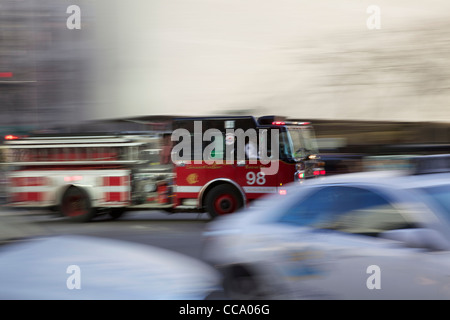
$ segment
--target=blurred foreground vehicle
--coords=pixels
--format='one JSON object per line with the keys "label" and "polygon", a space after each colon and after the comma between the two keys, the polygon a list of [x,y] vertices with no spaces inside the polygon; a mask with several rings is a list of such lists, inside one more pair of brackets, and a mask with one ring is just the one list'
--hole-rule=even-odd
{"label": "blurred foreground vehicle", "polygon": [[[220,287],[220,275],[211,267],[192,258],[170,251],[149,246],[94,237],[80,236],[43,236],[33,230],[33,226],[17,222],[16,216],[10,224],[12,218],[0,216],[1,243],[0,250],[0,299],[41,300],[58,300],[62,299],[75,300],[81,299],[90,300],[132,299],[139,300],[190,300],[205,299]],[[21,232],[24,238],[17,238]],[[14,235],[15,239],[7,239]]]}
{"label": "blurred foreground vehicle", "polygon": [[224,288],[231,298],[334,299],[449,299],[450,293],[450,174],[405,175],[399,172],[380,172],[360,173],[328,177],[306,182],[301,186],[291,186],[284,195],[272,196],[258,202],[252,208],[232,216],[222,218],[210,223],[205,234],[204,258],[213,263],[224,272]]}

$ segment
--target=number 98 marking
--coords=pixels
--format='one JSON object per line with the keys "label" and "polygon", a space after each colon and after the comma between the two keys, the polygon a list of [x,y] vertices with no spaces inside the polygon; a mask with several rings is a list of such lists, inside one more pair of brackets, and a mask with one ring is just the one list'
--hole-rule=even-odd
{"label": "number 98 marking", "polygon": [[246,175],[247,183],[248,185],[252,185],[256,183],[256,184],[261,185],[265,184],[266,182],[265,176],[263,172],[258,172],[256,175],[255,172],[248,172]]}

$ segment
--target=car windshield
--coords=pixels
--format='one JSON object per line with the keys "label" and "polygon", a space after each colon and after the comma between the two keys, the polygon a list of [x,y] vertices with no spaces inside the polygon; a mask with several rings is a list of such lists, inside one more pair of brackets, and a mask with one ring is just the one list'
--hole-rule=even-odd
{"label": "car windshield", "polygon": [[318,153],[318,149],[313,128],[304,126],[305,127],[288,127],[287,132],[290,138],[290,143],[289,143],[291,150],[291,154],[293,158],[303,158],[309,155]]}
{"label": "car windshield", "polygon": [[445,217],[450,223],[450,184],[448,185],[441,185],[437,186],[425,187],[421,188],[421,189],[429,200],[440,207],[445,215]]}

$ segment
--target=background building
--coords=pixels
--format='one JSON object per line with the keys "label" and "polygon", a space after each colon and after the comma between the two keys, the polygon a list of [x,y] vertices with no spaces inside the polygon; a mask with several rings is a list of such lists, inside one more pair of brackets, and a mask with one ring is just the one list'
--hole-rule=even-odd
{"label": "background building", "polygon": [[[21,1],[3,0],[0,5],[0,76],[0,101],[0,129],[3,133],[18,132],[33,130],[40,130],[58,126],[65,126],[85,120],[89,116],[85,113],[89,105],[88,96],[90,82],[89,69],[91,68],[92,44],[89,32],[80,32],[80,30],[69,30],[66,26],[68,1],[42,0],[27,0]],[[86,30],[89,25],[89,14],[85,18]],[[82,6],[78,0],[69,3],[78,3]]]}

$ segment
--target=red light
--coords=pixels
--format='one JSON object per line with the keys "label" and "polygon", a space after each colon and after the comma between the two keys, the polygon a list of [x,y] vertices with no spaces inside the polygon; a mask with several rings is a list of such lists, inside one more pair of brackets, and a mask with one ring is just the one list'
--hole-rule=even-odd
{"label": "red light", "polygon": [[20,138],[17,136],[11,135],[7,135],[3,138],[5,138],[5,140],[14,140]]}
{"label": "red light", "polygon": [[84,178],[81,176],[68,176],[64,177],[64,180],[65,182],[78,181],[82,180]]}
{"label": "red light", "polygon": [[0,72],[0,78],[10,78],[14,75],[13,74],[12,72]]}
{"label": "red light", "polygon": [[287,190],[285,189],[280,189],[279,192],[280,195],[286,195],[287,194]]}
{"label": "red light", "polygon": [[320,174],[320,171],[315,171],[312,173],[316,176]]}
{"label": "red light", "polygon": [[320,170],[320,175],[325,175],[326,173],[326,171],[324,170]]}
{"label": "red light", "polygon": [[272,122],[272,125],[285,125],[285,122],[279,121],[274,121],[276,122]]}

